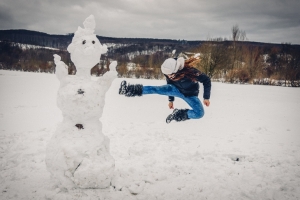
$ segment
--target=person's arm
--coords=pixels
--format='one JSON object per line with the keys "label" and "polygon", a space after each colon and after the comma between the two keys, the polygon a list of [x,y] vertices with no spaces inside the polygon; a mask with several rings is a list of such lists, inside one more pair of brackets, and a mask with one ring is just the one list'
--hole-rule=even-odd
{"label": "person's arm", "polygon": [[169,101],[169,104],[168,105],[170,109],[174,109],[173,101]]}
{"label": "person's arm", "polygon": [[204,99],[203,102],[206,106],[209,106],[210,104],[210,100],[209,102],[211,90],[211,81],[210,79],[206,74],[202,73],[198,76],[198,81],[202,83],[204,88],[203,99]]}
{"label": "person's arm", "polygon": [[204,99],[203,102],[205,106],[206,104],[207,108],[210,104],[210,100],[208,99]]}
{"label": "person's arm", "polygon": [[[170,109],[174,109],[173,103],[175,98],[173,97],[175,96],[168,96],[169,104],[168,105]],[[165,75],[167,83],[168,84],[170,84],[170,79]]]}

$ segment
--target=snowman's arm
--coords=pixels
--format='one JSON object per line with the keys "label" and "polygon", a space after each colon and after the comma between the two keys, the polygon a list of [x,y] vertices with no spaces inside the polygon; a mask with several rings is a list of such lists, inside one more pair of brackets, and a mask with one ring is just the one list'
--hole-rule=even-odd
{"label": "snowman's arm", "polygon": [[116,70],[117,62],[118,61],[113,61],[109,66],[110,71],[106,72],[102,77],[100,77],[98,81],[100,85],[107,85],[105,86],[110,87],[111,84],[114,79],[117,78],[117,74],[118,74]]}
{"label": "snowman's arm", "polygon": [[103,54],[107,53],[108,49],[107,45],[105,44],[103,44],[101,48],[101,54]]}
{"label": "snowman's arm", "polygon": [[57,77],[60,80],[58,81],[62,81],[68,74],[68,67],[62,60],[61,62],[61,57],[59,55],[55,54],[53,55],[54,57],[54,62],[56,66],[55,73]]}

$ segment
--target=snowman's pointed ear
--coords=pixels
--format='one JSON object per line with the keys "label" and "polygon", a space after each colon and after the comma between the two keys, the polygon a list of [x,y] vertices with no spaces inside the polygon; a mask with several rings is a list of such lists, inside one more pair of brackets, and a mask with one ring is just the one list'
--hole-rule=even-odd
{"label": "snowman's pointed ear", "polygon": [[86,29],[94,30],[96,25],[95,23],[95,19],[93,15],[91,15],[87,18],[86,18],[84,22],[83,22],[85,30]]}

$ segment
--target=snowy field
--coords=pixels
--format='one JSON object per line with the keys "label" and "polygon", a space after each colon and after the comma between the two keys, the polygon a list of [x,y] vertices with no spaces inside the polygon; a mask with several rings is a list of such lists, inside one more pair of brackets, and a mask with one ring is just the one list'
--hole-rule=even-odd
{"label": "snowy field", "polygon": [[[292,199],[300,199],[300,89],[269,86],[237,85],[212,82],[211,106],[205,109],[204,119],[165,124],[165,118],[171,111],[168,107],[167,97],[155,95],[130,98],[118,95],[119,82],[123,79],[116,79],[107,93],[104,112],[101,120],[103,124],[103,133],[110,138],[110,150],[116,164],[114,179],[110,188],[104,189],[75,189],[65,192],[55,187],[46,168],[45,161],[46,146],[62,117],[61,111],[56,107],[56,100],[59,83],[54,74],[0,71],[0,199],[44,199],[51,200],[70,199],[145,200],[199,200],[204,199],[221,200],[244,199],[262,200],[273,199],[279,200]],[[162,85],[165,81],[128,79],[129,83],[141,83],[145,85]],[[174,105],[179,108],[189,108],[182,100],[176,99]]]}

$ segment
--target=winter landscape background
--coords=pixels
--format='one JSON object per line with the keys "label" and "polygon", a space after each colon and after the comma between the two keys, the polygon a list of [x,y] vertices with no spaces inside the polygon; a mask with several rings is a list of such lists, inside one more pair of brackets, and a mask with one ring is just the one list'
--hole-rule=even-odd
{"label": "winter landscape background", "polygon": [[[118,63],[118,76],[129,78],[162,79],[165,78],[161,72],[160,67],[164,60],[170,57],[179,57],[177,56],[189,57],[200,52],[200,61],[192,65],[213,79],[233,83],[248,83],[252,84],[300,87],[300,45],[287,43],[268,43],[256,42],[247,37],[246,32],[237,25],[235,25],[227,31],[232,34],[229,38],[217,37],[210,37],[205,40],[197,40],[193,41],[149,38],[120,38],[97,36],[101,43],[108,46],[108,52],[102,55],[100,62],[91,69],[92,75],[101,76],[106,72],[110,62],[115,59]],[[50,34],[34,31],[26,30],[0,30],[0,69],[21,71],[54,73],[55,67],[53,60],[53,54],[58,54],[68,66],[69,74],[75,74],[76,69],[66,49],[72,38],[73,34],[60,35]],[[173,49],[177,52],[172,55]]]}
{"label": "winter landscape background", "polygon": [[[75,189],[68,192],[59,190],[50,179],[50,173],[46,170],[45,159],[46,146],[62,117],[61,112],[56,106],[57,92],[59,83],[54,74],[23,72],[0,70],[0,122],[1,126],[0,135],[0,199],[143,199],[251,199],[255,200],[276,199],[300,199],[300,128],[299,124],[300,110],[300,90],[296,88],[251,85],[229,84],[213,82],[210,108],[205,107],[204,119],[166,124],[165,119],[170,112],[167,97],[155,95],[131,98],[117,95],[121,77],[115,80],[106,95],[106,102],[102,119],[103,133],[110,138],[110,151],[116,162],[116,170],[111,187],[106,189],[88,190]],[[129,83],[140,83],[146,85],[161,85],[166,83],[162,80],[126,79]],[[178,108],[189,108],[182,100],[176,98],[174,106]]]}
{"label": "winter landscape background", "polygon": [[[0,175],[0,199],[35,199],[58,200],[73,199],[110,200],[180,200],[217,199],[233,200],[300,199],[300,128],[299,124],[300,98],[300,51],[299,0],[254,0],[206,1],[202,0],[172,1],[104,0],[74,1],[0,0]],[[109,70],[110,63],[118,61],[117,77],[107,92],[103,115],[100,119],[103,125],[103,132],[110,140],[110,152],[116,164],[111,185],[105,189],[60,189],[52,179],[46,167],[54,163],[45,158],[50,152],[45,150],[63,117],[57,105],[59,82],[54,74],[60,72],[53,61],[53,54],[58,54],[67,66],[69,75],[77,73],[67,48],[80,21],[93,13],[97,22],[95,33],[102,44],[107,45],[108,50],[91,70],[92,79],[96,80]],[[124,78],[130,83],[157,85],[166,84],[160,68],[165,58],[181,56],[189,57],[199,53],[201,58],[192,65],[213,79],[210,108],[205,107],[205,115],[203,119],[166,124],[165,117],[173,111],[168,108],[168,97],[155,95],[129,98],[118,95],[119,84]],[[75,170],[86,169],[87,163],[74,161]],[[175,108],[188,108],[185,102],[176,98]],[[100,165],[92,164],[90,169],[97,166],[95,174],[90,170],[90,177],[97,173]],[[99,98],[94,98],[85,106],[91,108],[90,102],[100,102]],[[198,97],[202,99],[202,89]],[[89,29],[94,26],[88,22]],[[78,90],[82,95],[85,90]],[[97,146],[97,139],[92,139]],[[77,69],[80,75],[80,65]],[[94,146],[89,142],[88,147]]]}

